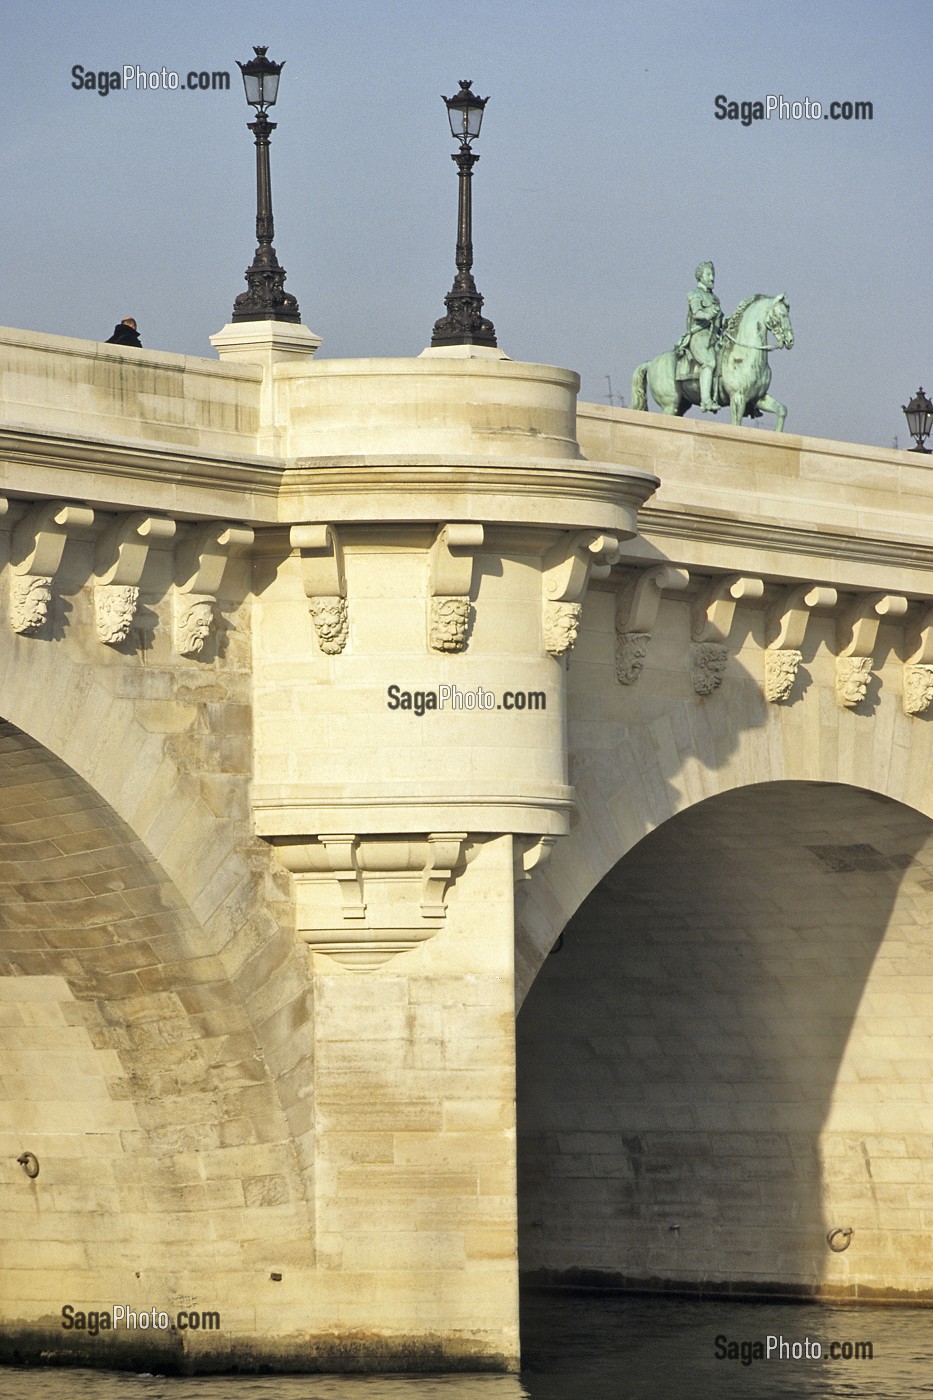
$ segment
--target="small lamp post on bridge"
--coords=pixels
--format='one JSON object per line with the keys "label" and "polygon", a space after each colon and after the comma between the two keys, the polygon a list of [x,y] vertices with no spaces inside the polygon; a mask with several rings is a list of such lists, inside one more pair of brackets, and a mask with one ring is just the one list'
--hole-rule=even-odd
{"label": "small lamp post on bridge", "polygon": [[255,57],[238,65],[242,73],[247,103],[258,111],[256,119],[247,126],[255,134],[257,182],[256,250],[252,264],[245,273],[248,289],[236,296],[231,322],[275,320],[300,323],[300,311],[295,297],[284,291],[285,271],[279,264],[273,244],[274,228],[273,222],[269,147],[271,133],[278,125],[268,119],[267,109],[276,103],[280,76],[284,63],[275,63],[266,57],[266,47],[254,47]]}
{"label": "small lamp post on bridge", "polygon": [[457,270],[451,290],[445,298],[447,314],[436,322],[431,339],[431,347],[466,345],[497,347],[494,324],[482,316],[483,299],[477,290],[473,276],[472,219],[471,184],[473,167],[480,157],[470,146],[479,135],[487,98],[481,98],[473,93],[470,80],[459,80],[460,91],[451,98],[444,97],[453,138],[460,140],[459,151],[451,155],[459,170],[458,228],[456,251]]}
{"label": "small lamp post on bridge", "polygon": [[933,455],[923,444],[933,429],[933,404],[925,395],[921,386],[916,396],[907,405],[902,407],[906,417],[910,435],[915,439],[916,445],[910,451],[927,455]]}

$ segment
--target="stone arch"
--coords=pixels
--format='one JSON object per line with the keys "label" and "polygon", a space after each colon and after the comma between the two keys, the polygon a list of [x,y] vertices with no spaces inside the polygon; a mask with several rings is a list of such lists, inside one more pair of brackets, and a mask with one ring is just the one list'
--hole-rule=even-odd
{"label": "stone arch", "polygon": [[[933,1165],[928,1020],[933,982],[933,825],[927,815],[865,788],[787,778],[775,783],[736,784],[660,824],[611,868],[570,921],[560,956],[549,959],[517,1021],[521,1250],[526,1271],[633,1286],[838,1297],[928,1297],[933,1291],[933,1262],[926,1244]],[[825,1237],[835,1227],[855,1230],[849,1251],[833,1253]]]}
{"label": "stone arch", "polygon": [[816,687],[806,700],[791,706],[767,704],[757,682],[747,673],[706,700],[674,700],[653,720],[605,725],[605,742],[597,748],[571,744],[571,772],[576,798],[570,834],[558,841],[548,864],[520,896],[516,913],[516,1001],[521,1005],[556,940],[582,902],[617,861],[651,831],[696,803],[750,784],[788,780],[847,784],[886,796],[933,817],[933,723],[904,715],[897,695],[886,688],[874,714],[840,710],[824,687]]}
{"label": "stone arch", "polygon": [[93,639],[94,657],[103,651],[107,661],[97,661],[72,643],[9,634],[0,653],[0,715],[60,759],[102,797],[147,846],[205,926],[249,874],[241,852],[250,761],[245,697],[237,693],[236,677],[214,668],[141,665],[138,657],[113,652]]}
{"label": "stone arch", "polygon": [[[63,1302],[123,1298],[132,1306],[231,1306],[270,1271],[313,1258],[312,1185],[307,1157],[309,1108],[300,1090],[309,1082],[306,991],[287,933],[262,945],[248,910],[227,909],[227,942],[214,948],[190,905],[138,835],[94,788],[39,742],[7,721],[0,721],[0,1061],[5,1102],[0,1136],[5,1229],[4,1312],[9,1340],[21,1323],[30,1354],[37,1346],[37,1317],[49,1317],[46,1343],[56,1350],[85,1340],[62,1332],[58,1314]],[[40,1175],[29,1181],[15,1161],[24,1150],[39,1157]],[[153,1354],[166,1363],[182,1344],[173,1332]],[[213,1298],[203,1297],[205,1280],[211,1280]],[[217,1336],[198,1343],[223,1347]]]}

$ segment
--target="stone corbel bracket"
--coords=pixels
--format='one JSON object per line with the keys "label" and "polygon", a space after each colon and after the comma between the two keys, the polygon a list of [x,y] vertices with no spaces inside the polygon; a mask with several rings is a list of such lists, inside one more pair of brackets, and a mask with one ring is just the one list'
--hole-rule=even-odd
{"label": "stone corbel bracket", "polygon": [[695,694],[709,696],[721,685],[729,657],[727,645],[732,626],[735,610],[739,602],[760,600],[764,592],[763,579],[739,575],[730,575],[711,581],[693,604],[691,615],[691,677]]}
{"label": "stone corbel bracket", "polygon": [[531,881],[534,875],[543,869],[549,860],[558,838],[552,835],[528,836],[515,835],[513,839],[513,873],[516,890],[526,883]]}
{"label": "stone corbel bracket", "polygon": [[173,519],[137,512],[118,519],[105,529],[98,540],[95,555],[94,602],[97,636],[106,645],[116,645],[125,641],[132,626],[139,597],[139,586],[152,545],[161,541],[170,541],[175,537],[177,526]]}
{"label": "stone corbel bracket", "polygon": [[933,608],[927,607],[921,616],[917,625],[907,629],[905,639],[905,658],[903,666],[903,707],[906,714],[916,716],[925,713],[933,700]]}
{"label": "stone corbel bracket", "polygon": [[853,709],[865,699],[872,674],[873,653],[880,625],[883,620],[893,620],[905,616],[908,606],[907,599],[901,595],[875,593],[858,597],[837,624],[836,695],[837,703],[843,708]]}
{"label": "stone corbel bracket", "polygon": [[833,587],[803,583],[786,590],[781,598],[769,609],[766,620],[765,680],[764,685],[766,699],[773,703],[785,702],[790,696],[802,657],[802,649],[808,624],[814,608],[834,608],[838,602],[838,591]]}
{"label": "stone corbel bracket", "polygon": [[428,645],[434,651],[452,653],[464,650],[469,629],[475,552],[484,542],[484,527],[480,522],[447,523],[439,529],[431,550],[429,564]]}
{"label": "stone corbel bracket", "polygon": [[309,602],[309,609],[320,650],[329,656],[342,653],[348,640],[349,624],[346,584],[342,546],[336,529],[328,524],[304,524],[291,526],[290,546],[299,552],[304,590]]}
{"label": "stone corbel bracket", "polygon": [[421,892],[420,913],[425,921],[442,921],[446,919],[446,894],[458,868],[462,863],[463,849],[467,839],[467,833],[433,833],[428,835],[428,857],[421,869]]}
{"label": "stone corbel bracket", "polygon": [[214,522],[194,528],[175,549],[175,583],[174,645],[179,654],[195,658],[203,651],[212,630],[215,618],[214,610],[227,562],[231,555],[249,548],[254,539],[253,527],[225,522]]}
{"label": "stone corbel bracket", "polygon": [[691,614],[691,636],[694,643],[715,643],[726,646],[731,631],[735,610],[740,601],[759,601],[764,593],[763,579],[738,575],[730,575],[712,580],[694,602]]}
{"label": "stone corbel bracket", "polygon": [[312,841],[276,842],[281,861],[292,874],[296,885],[296,924],[298,935],[313,951],[325,954],[351,970],[370,971],[400,952],[410,951],[439,931],[446,918],[448,889],[466,866],[467,833],[457,832],[402,838],[373,838],[351,834],[324,834]]}
{"label": "stone corbel bracket", "polygon": [[69,533],[90,527],[94,521],[94,512],[90,507],[58,502],[44,502],[31,508],[13,528],[11,541],[10,622],[14,632],[26,635],[38,633],[47,621],[51,602],[53,581],[60,567]]}
{"label": "stone corbel bracket", "polygon": [[543,572],[543,625],[545,649],[555,657],[563,656],[572,648],[578,635],[583,598],[591,578],[600,579],[608,577],[612,567],[620,558],[619,540],[616,536],[589,530],[567,534],[545,554]]}
{"label": "stone corbel bracket", "polygon": [[326,864],[336,883],[341,897],[343,918],[349,920],[364,920],[366,913],[362,874],[357,857],[359,838],[352,834],[334,834],[321,836],[320,842],[324,850]]}
{"label": "stone corbel bracket", "polygon": [[627,685],[634,684],[641,672],[664,591],[680,591],[688,586],[689,572],[666,564],[648,568],[639,573],[618,595],[615,619],[616,648],[615,655],[617,681]]}

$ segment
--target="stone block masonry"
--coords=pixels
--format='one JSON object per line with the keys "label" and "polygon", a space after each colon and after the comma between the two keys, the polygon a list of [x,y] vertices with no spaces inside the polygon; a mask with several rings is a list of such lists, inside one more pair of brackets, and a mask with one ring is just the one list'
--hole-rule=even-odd
{"label": "stone block masonry", "polygon": [[[518,1263],[545,1276],[840,1297],[930,1297],[927,997],[933,594],[933,489],[910,455],[577,405],[574,373],[492,357],[312,362],[317,337],[257,323],[218,335],[219,362],[0,330],[0,1052],[1,1354],[146,1369],[513,1370],[519,1365]],[[116,1303],[174,1319],[166,1330],[62,1328],[61,1307],[98,1311]],[[410,695],[485,693],[490,707],[391,707],[392,688]],[[836,1226],[855,1232],[838,1254],[825,1239]],[[221,1326],[179,1327],[191,1309]]]}

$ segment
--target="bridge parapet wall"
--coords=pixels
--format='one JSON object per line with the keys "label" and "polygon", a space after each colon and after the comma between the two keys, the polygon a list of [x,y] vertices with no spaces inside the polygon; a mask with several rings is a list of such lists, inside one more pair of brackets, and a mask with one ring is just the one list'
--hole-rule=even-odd
{"label": "bridge parapet wall", "polygon": [[0,425],[60,436],[110,440],[127,444],[147,443],[219,453],[248,453],[255,450],[262,369],[254,365],[228,364],[162,351],[129,349],[107,344],[4,327],[0,328]]}
{"label": "bridge parapet wall", "polygon": [[628,464],[656,474],[661,486],[640,514],[640,537],[623,551],[634,561],[662,557],[701,569],[759,572],[778,580],[811,578],[860,591],[878,588],[925,595],[933,542],[933,474],[923,458],[909,452],[823,440],[582,404],[578,411],[578,433],[586,455]]}

